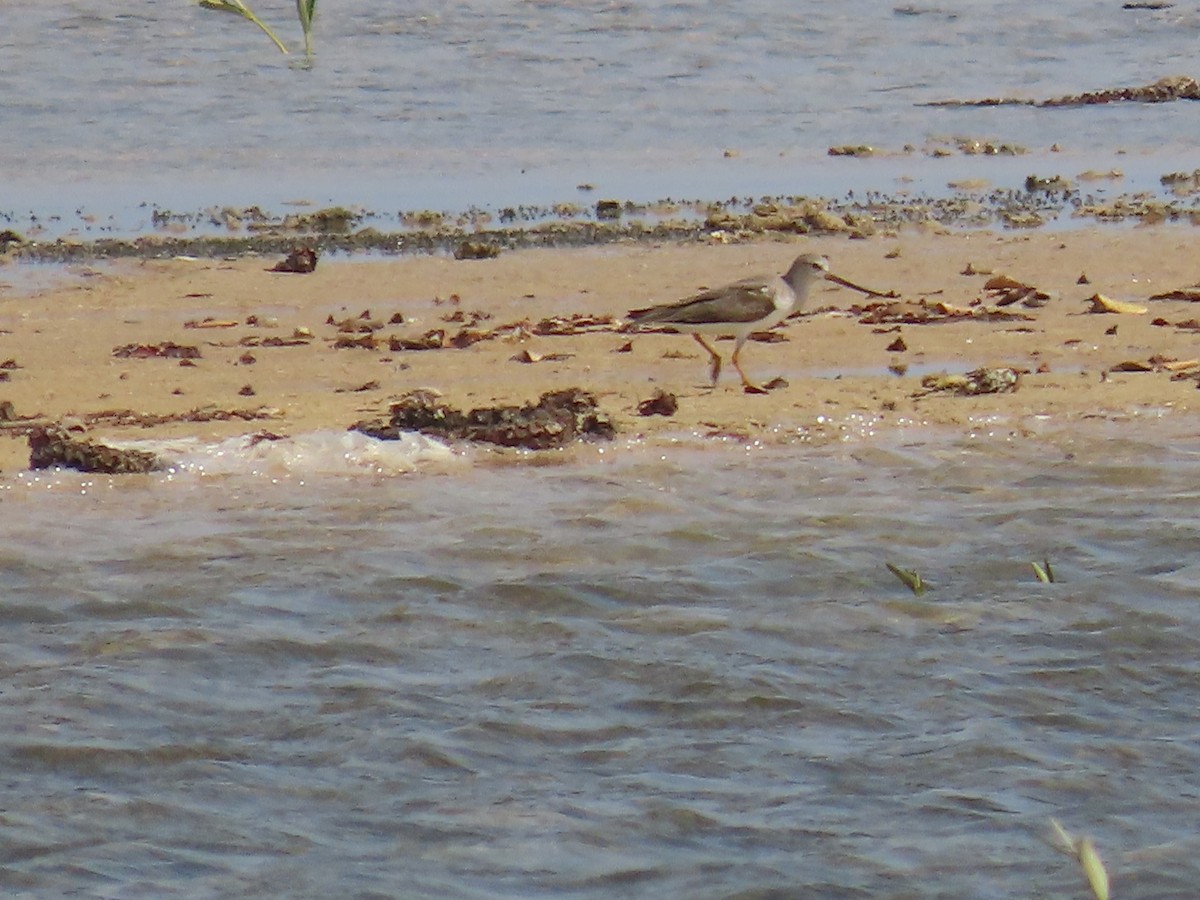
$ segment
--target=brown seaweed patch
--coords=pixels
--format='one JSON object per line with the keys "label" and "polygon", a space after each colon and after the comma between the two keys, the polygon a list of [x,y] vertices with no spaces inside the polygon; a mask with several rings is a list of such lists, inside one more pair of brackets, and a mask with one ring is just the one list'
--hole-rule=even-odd
{"label": "brown seaweed patch", "polygon": [[389,422],[365,422],[356,424],[353,429],[380,439],[398,439],[400,432],[417,432],[449,440],[459,440],[538,450],[559,448],[579,438],[610,439],[615,436],[615,428],[608,416],[599,409],[593,395],[577,387],[543,393],[536,403],[483,407],[464,412],[445,404],[432,391],[413,391],[391,405]]}
{"label": "brown seaweed patch", "polygon": [[96,442],[71,438],[61,426],[38,426],[29,431],[30,469],[44,469],[54,467],[69,468],[84,472],[110,474],[141,474],[163,468],[163,464],[155,454],[132,449],[119,449]]}
{"label": "brown seaweed patch", "polygon": [[717,207],[710,208],[705,220],[705,226],[709,229],[757,234],[767,232],[802,234],[817,233],[860,232],[867,233],[873,230],[873,224],[865,218],[839,214],[830,210],[826,205],[811,201],[798,204],[764,202],[756,204],[748,214],[740,214]]}
{"label": "brown seaweed patch", "polygon": [[114,426],[138,426],[147,428],[173,422],[202,423],[220,421],[252,421],[261,419],[278,418],[280,414],[278,409],[267,407],[260,407],[256,409],[204,407],[171,414],[153,414],[137,412],[130,410],[109,410],[86,414],[80,418],[88,425],[102,424]]}
{"label": "brown seaweed patch", "polygon": [[344,234],[364,218],[363,213],[344,207],[337,206],[325,208],[311,213],[285,216],[282,224],[284,228],[297,231]]}
{"label": "brown seaweed patch", "polygon": [[1200,302],[1200,285],[1193,285],[1151,295],[1148,300],[1174,300],[1190,302]]}
{"label": "brown seaweed patch", "polygon": [[923,299],[917,302],[907,301],[874,302],[867,304],[856,304],[849,307],[849,312],[858,318],[859,323],[868,325],[897,324],[909,325],[932,324],[953,321],[1032,321],[1033,317],[1027,314],[996,309],[980,305],[970,308],[956,307],[941,301],[932,302]]}

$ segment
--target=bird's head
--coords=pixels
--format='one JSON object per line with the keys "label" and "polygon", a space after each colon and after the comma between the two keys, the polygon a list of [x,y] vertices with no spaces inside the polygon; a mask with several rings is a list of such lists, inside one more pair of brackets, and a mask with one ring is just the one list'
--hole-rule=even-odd
{"label": "bird's head", "polygon": [[831,272],[828,258],[818,254],[804,254],[797,257],[784,277],[799,294],[813,281],[823,279],[866,294],[879,296],[878,292],[850,282]]}

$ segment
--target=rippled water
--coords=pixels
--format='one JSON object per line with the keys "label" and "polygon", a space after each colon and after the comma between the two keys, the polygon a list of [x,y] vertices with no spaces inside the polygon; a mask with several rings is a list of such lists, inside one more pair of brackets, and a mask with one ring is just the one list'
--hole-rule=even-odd
{"label": "rippled water", "polygon": [[[578,200],[577,183],[630,199],[896,189],[903,175],[930,189],[968,175],[1015,187],[1031,172],[1073,174],[1090,166],[1119,166],[1134,187],[1178,168],[1192,169],[1194,104],[1126,105],[1072,110],[928,108],[918,103],[952,97],[1047,97],[1152,81],[1165,75],[1193,74],[1200,15],[1185,3],[1155,12],[1075,0],[1039,5],[1013,1],[922,4],[677,0],[529,0],[387,3],[351,0],[319,4],[315,64],[308,70],[281,54],[249,23],[178,0],[150,0],[122,6],[74,0],[0,1],[0,92],[4,97],[0,208],[80,227],[130,229],[149,223],[140,202],[192,209],[221,203],[270,205],[297,198],[389,209],[448,208]],[[891,151],[953,135],[1026,145],[1033,154],[1018,159],[828,159],[830,145],[868,143]],[[251,5],[295,47],[300,37],[291,0],[259,0]]]}
{"label": "rippled water", "polygon": [[[1200,447],[1176,427],[1121,425],[1016,437],[907,433],[828,446],[591,449],[555,465],[474,461],[398,476],[7,476],[0,497],[4,822],[0,883],[10,895],[164,896],[973,897],[1084,896],[1077,866],[1047,843],[1050,817],[1095,838],[1121,897],[1189,896],[1200,875],[1195,772],[1200,768],[1200,607],[1197,603]],[[884,569],[885,560],[920,571],[933,589],[917,599]],[[1059,581],[1038,584],[1028,563],[1049,558]]]}
{"label": "rippled water", "polygon": [[[1121,897],[1190,896],[1200,875],[1197,548],[1200,448],[1183,427],[1126,425],[1005,438],[914,433],[823,447],[632,447],[584,451],[561,464],[415,461],[416,472],[388,476],[310,469],[105,480],[69,474],[6,476],[0,483],[0,737],[4,758],[0,885],[12,896],[879,897],[1083,896],[1076,864],[1048,844],[1050,817],[1096,839]],[[1128,188],[1191,167],[1194,103],[1070,110],[928,108],[924,100],[1004,94],[1044,97],[1191,73],[1200,15],[1184,4],[1154,13],[1091,3],[958,2],[953,4],[617,2],[322,3],[312,68],[287,61],[248,24],[172,0],[107,7],[75,0],[0,1],[0,213],[21,228],[145,231],[153,205],[275,204],[291,199],[444,209],[586,198],[842,191],[936,186],[966,174],[1015,185],[1032,171],[1120,166]],[[828,145],[867,142],[889,149],[955,134],[1029,145],[1026,157],[829,159]],[[885,561],[918,570],[934,587],[917,599],[886,571]],[[291,0],[252,4],[296,43]],[[1029,561],[1050,559],[1059,582],[1038,584]]]}

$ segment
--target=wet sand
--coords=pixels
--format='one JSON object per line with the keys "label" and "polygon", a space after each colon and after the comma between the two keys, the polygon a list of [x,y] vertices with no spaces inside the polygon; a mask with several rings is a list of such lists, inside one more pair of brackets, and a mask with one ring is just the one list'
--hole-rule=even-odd
{"label": "wet sand", "polygon": [[[268,272],[278,258],[136,260],[69,269],[61,284],[23,293],[12,268],[0,268],[0,315],[0,363],[9,363],[0,391],[15,417],[0,431],[0,470],[10,474],[29,464],[24,428],[34,421],[86,424],[86,437],[99,440],[190,435],[209,439],[256,431],[291,434],[385,416],[391,400],[414,388],[432,388],[462,408],[535,400],[544,391],[576,386],[594,393],[622,435],[667,440],[682,434],[775,441],[836,439],[846,433],[929,426],[1021,428],[1047,419],[1064,424],[1095,417],[1124,421],[1193,414],[1200,401],[1188,361],[1200,358],[1196,331],[1175,326],[1199,315],[1187,300],[1149,300],[1149,296],[1200,282],[1195,233],[1191,226],[1093,227],[1069,232],[906,232],[854,240],[843,236],[767,238],[748,243],[637,244],[505,252],[495,259],[458,261],[445,256],[322,260],[312,275]],[[594,331],[562,336],[524,336],[501,326],[575,314],[611,316],[751,275],[781,271],[801,252],[828,253],[836,272],[863,285],[898,292],[906,303],[944,304],[960,311],[996,306],[984,287],[990,273],[1010,276],[1051,295],[1042,307],[1005,306],[1029,320],[954,319],[928,324],[871,323],[846,312],[868,298],[828,284],[814,291],[807,314],[777,329],[782,341],[748,343],[741,358],[750,376],[764,382],[781,375],[788,383],[766,395],[745,395],[729,363],[716,390],[707,385],[708,360],[688,335]],[[966,396],[923,388],[921,377],[941,371],[961,373],[985,365],[1023,370],[1017,391]],[[473,330],[503,332],[459,349],[391,350],[389,339],[415,339],[437,328],[452,336],[477,315]],[[377,323],[374,349],[337,346],[339,322],[364,315]],[[194,359],[117,357],[116,347],[169,343],[197,349]],[[670,417],[638,415],[637,406],[660,389],[677,395],[678,411]],[[1089,313],[1096,293],[1146,307],[1143,313]],[[1112,371],[1126,363],[1150,363],[1153,371]],[[135,416],[167,417],[150,427]],[[208,318],[221,327],[187,327]],[[134,412],[133,420],[99,413]],[[732,342],[716,344],[727,358]]]}

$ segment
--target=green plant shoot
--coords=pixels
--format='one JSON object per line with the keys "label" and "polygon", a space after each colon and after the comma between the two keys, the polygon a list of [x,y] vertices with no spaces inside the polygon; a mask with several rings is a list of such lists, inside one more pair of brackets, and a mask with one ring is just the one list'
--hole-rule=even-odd
{"label": "green plant shoot", "polygon": [[[287,48],[269,26],[256,16],[242,0],[198,0],[200,6],[204,8],[236,14],[248,20],[260,28],[274,43],[281,52],[285,54],[289,52]],[[308,44],[308,33],[306,28],[306,47]],[[298,5],[303,6],[303,0],[298,0]],[[311,0],[310,7],[315,5],[315,0]]]}
{"label": "green plant shoot", "polygon": [[313,21],[315,13],[316,0],[296,0],[298,16],[303,30],[305,43],[305,51],[307,56],[311,56],[312,52],[311,34]]}
{"label": "green plant shoot", "polygon": [[892,574],[910,589],[915,596],[920,596],[926,591],[926,586],[919,573],[914,570],[903,569],[889,562],[885,562],[885,565]]}
{"label": "green plant shoot", "polygon": [[1041,566],[1036,562],[1031,563],[1034,572],[1039,581],[1043,583],[1053,583],[1055,580],[1054,572],[1047,558]]}

